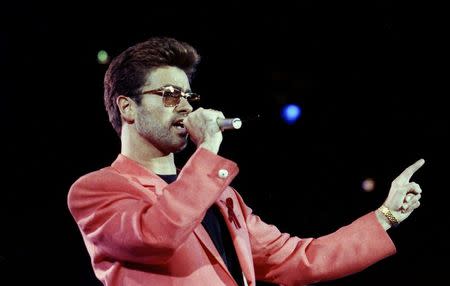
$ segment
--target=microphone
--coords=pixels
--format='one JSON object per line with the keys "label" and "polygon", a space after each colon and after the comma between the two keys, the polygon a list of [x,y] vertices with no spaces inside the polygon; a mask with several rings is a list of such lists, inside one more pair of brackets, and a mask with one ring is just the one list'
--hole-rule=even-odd
{"label": "microphone", "polygon": [[221,131],[232,129],[240,129],[242,125],[242,122],[240,118],[217,118],[217,120],[216,121]]}

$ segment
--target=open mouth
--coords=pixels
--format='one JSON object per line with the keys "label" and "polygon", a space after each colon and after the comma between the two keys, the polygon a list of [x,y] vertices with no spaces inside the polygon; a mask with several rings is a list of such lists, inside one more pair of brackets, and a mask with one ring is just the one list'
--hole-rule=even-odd
{"label": "open mouth", "polygon": [[173,125],[175,128],[176,129],[183,132],[184,134],[186,131],[186,129],[183,122],[183,119],[182,119],[175,121],[173,124]]}
{"label": "open mouth", "polygon": [[178,120],[180,121],[175,122],[173,125],[178,129],[184,129],[184,124],[182,120]]}

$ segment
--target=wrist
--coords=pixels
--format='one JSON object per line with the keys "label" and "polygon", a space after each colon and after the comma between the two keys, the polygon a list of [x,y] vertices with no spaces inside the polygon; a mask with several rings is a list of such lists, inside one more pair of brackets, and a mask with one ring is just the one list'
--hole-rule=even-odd
{"label": "wrist", "polygon": [[206,149],[216,154],[218,153],[222,141],[222,137],[220,135],[219,137],[215,137],[209,138],[205,140],[200,144],[198,146]]}
{"label": "wrist", "polygon": [[376,211],[375,209],[375,214],[378,221],[383,228],[383,229],[387,231],[387,230],[391,228],[391,225],[389,221],[384,215],[382,212],[377,209]]}
{"label": "wrist", "polygon": [[218,154],[218,152],[220,145],[214,144],[210,144],[207,142],[205,142],[201,144],[197,147],[201,148],[200,147],[212,152],[212,153],[217,154]]}
{"label": "wrist", "polygon": [[399,222],[395,216],[392,213],[389,208],[388,209],[385,205],[381,205],[376,211],[377,217],[382,225],[385,229],[386,230],[390,228],[391,227],[396,227],[399,223]]}

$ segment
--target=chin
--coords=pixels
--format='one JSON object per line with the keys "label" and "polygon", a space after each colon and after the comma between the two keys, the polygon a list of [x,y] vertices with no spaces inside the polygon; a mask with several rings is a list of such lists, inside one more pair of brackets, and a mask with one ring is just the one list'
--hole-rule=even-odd
{"label": "chin", "polygon": [[187,148],[188,143],[187,145],[187,140],[185,140],[179,144],[175,146],[173,146],[173,153],[181,152],[182,151]]}

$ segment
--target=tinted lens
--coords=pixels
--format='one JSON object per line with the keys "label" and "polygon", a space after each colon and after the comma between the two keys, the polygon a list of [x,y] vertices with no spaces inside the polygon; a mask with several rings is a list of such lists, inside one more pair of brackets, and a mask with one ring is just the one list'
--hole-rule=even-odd
{"label": "tinted lens", "polygon": [[165,89],[163,93],[164,104],[167,106],[175,106],[179,104],[180,103],[181,91],[175,89],[174,91]]}
{"label": "tinted lens", "polygon": [[195,102],[200,100],[200,95],[199,95],[195,93],[188,93],[187,96],[188,96],[187,98],[189,102]]}

